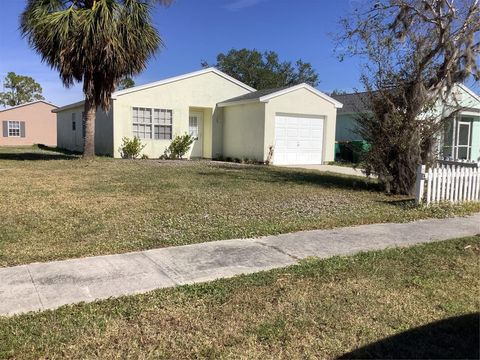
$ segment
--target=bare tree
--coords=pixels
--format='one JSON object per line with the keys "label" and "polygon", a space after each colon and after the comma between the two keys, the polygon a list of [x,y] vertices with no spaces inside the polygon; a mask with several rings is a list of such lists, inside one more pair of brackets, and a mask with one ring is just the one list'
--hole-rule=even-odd
{"label": "bare tree", "polygon": [[416,168],[417,164],[431,162],[436,138],[442,126],[438,115],[431,110],[440,104],[446,106],[453,100],[455,84],[463,82],[471,76],[478,81],[480,74],[478,59],[480,52],[479,34],[480,30],[480,9],[478,0],[384,0],[375,3],[367,2],[367,8],[357,9],[348,17],[341,20],[343,31],[337,39],[340,57],[349,56],[363,56],[366,60],[361,80],[367,90],[370,112],[359,116],[359,131],[364,138],[371,142],[371,150],[365,158],[367,173],[377,173],[389,192],[400,194],[413,194]]}

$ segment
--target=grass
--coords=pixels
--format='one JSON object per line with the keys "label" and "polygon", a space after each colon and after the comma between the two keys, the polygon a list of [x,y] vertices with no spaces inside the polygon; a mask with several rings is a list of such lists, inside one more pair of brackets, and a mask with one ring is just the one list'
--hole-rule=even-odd
{"label": "grass", "polygon": [[480,204],[471,203],[463,206],[416,207],[410,198],[386,196],[376,182],[358,178],[313,171],[262,166],[230,164],[202,161],[165,162],[140,160],[136,161],[100,158],[94,161],[83,161],[74,155],[36,148],[28,149],[0,149],[0,266],[10,266],[25,263],[123,252],[233,238],[243,238],[305,230],[384,222],[403,222],[426,218],[469,214],[480,210]]}
{"label": "grass", "polygon": [[341,166],[345,167],[354,168],[356,167],[360,169],[363,169],[364,167],[362,163],[355,163],[347,161],[332,161],[328,163],[328,165]]}
{"label": "grass", "polygon": [[0,319],[0,358],[149,358],[172,359],[205,358],[293,359],[346,357],[351,358],[478,358],[479,309],[480,236],[411,247],[364,253],[351,257],[337,257],[325,260],[310,260],[288,268],[195,285],[159,290],[145,294],[65,307],[55,310]]}

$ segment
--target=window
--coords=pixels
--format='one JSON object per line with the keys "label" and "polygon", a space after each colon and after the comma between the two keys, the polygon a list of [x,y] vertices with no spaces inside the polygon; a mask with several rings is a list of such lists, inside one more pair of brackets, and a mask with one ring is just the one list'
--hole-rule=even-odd
{"label": "window", "polygon": [[8,121],[8,137],[20,137],[20,121]]}
{"label": "window", "polygon": [[72,124],[72,131],[76,131],[76,114],[74,113],[71,114]]}
{"label": "window", "polygon": [[189,119],[189,134],[196,140],[198,140],[198,117],[196,116],[190,116]]}
{"label": "window", "polygon": [[172,110],[164,109],[140,108],[134,107],[132,110],[133,135],[141,139],[172,140]]}
{"label": "window", "polygon": [[457,158],[463,160],[470,160],[471,144],[471,122],[467,121],[458,121],[457,142]]}

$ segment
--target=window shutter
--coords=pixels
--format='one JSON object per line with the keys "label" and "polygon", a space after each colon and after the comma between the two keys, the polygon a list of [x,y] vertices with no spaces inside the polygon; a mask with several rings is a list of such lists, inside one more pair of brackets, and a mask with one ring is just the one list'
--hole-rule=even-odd
{"label": "window shutter", "polygon": [[21,122],[20,123],[20,135],[23,139],[25,136],[25,122],[23,121]]}
{"label": "window shutter", "polygon": [[8,137],[8,122],[6,121],[1,122],[3,123],[3,137]]}

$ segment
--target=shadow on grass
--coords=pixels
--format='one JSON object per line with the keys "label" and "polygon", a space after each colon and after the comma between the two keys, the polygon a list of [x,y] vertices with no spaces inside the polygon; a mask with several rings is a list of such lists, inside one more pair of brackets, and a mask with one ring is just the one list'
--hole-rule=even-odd
{"label": "shadow on grass", "polygon": [[409,198],[401,198],[403,199],[394,198],[390,200],[381,201],[381,203],[382,203],[393,206],[403,209],[410,209],[418,206],[415,201],[415,198],[411,197],[407,197]]}
{"label": "shadow on grass", "polygon": [[384,187],[377,181],[361,177],[344,175],[332,173],[311,171],[299,169],[283,169],[270,166],[254,165],[234,165],[220,164],[213,167],[228,171],[221,173],[214,173],[202,172],[201,175],[221,176],[225,177],[238,178],[240,177],[244,179],[278,183],[283,182],[291,182],[301,184],[308,184],[317,185],[328,188],[336,188],[352,190],[361,190],[384,191]]}
{"label": "shadow on grass", "polygon": [[27,161],[44,160],[66,160],[77,159],[80,155],[77,153],[62,149],[50,147],[43,145],[37,145],[32,147],[18,148],[12,148],[11,150],[7,148],[3,148],[0,154],[0,160]]}
{"label": "shadow on grass", "polygon": [[360,348],[339,357],[338,359],[393,359],[467,359],[478,359],[480,355],[479,327],[480,317],[480,313],[473,313],[465,315],[446,319],[428,324],[424,326],[412,329],[394,336],[379,341]]}

